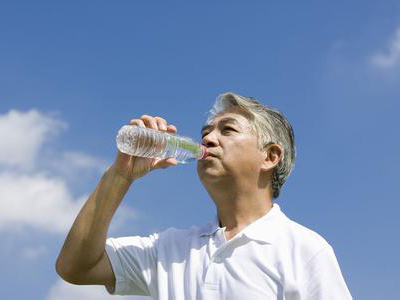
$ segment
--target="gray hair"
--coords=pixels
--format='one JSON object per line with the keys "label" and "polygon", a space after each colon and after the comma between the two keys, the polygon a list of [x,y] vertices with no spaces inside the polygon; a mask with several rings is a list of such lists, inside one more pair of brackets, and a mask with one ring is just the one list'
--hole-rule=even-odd
{"label": "gray hair", "polygon": [[278,198],[280,193],[281,188],[294,168],[295,154],[295,150],[294,133],[292,127],[289,122],[278,110],[270,108],[261,104],[253,98],[241,96],[230,92],[218,96],[214,105],[209,112],[207,123],[209,123],[217,116],[233,108],[237,108],[244,112],[250,123],[252,130],[256,134],[258,142],[258,146],[260,150],[265,149],[268,145],[277,144],[283,148],[283,155],[274,170],[272,180],[273,198]]}

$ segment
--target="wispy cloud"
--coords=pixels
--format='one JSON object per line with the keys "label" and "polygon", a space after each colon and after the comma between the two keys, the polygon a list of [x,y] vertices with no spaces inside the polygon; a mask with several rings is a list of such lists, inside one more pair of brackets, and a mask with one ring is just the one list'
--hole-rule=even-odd
{"label": "wispy cloud", "polygon": [[56,159],[53,159],[48,162],[49,166],[55,171],[61,175],[69,178],[73,176],[77,173],[88,172],[93,172],[100,173],[104,172],[109,164],[106,160],[100,158],[94,157],[85,153],[78,151],[66,151],[59,154]]}
{"label": "wispy cloud", "polygon": [[67,128],[67,124],[51,116],[45,115],[35,110],[31,110],[26,112],[22,112],[15,110],[10,110],[6,115],[0,115],[0,167],[5,166],[22,169],[30,169],[34,167],[38,153],[43,145],[62,130]]}
{"label": "wispy cloud", "polygon": [[[108,164],[105,159],[94,157],[84,152],[67,149],[60,153],[55,146],[54,139],[64,130],[68,128],[68,124],[54,117],[35,110],[24,112],[12,110],[5,114],[0,114],[0,235],[6,232],[13,233],[16,229],[24,234],[26,229],[45,234],[66,234],[83,204],[89,196],[84,193],[79,197],[75,196],[71,178],[81,178],[94,173],[99,175],[104,172]],[[146,297],[122,297],[110,296],[102,286],[75,286],[59,280],[50,288],[46,300],[81,299],[92,300],[132,299],[150,299]],[[24,242],[24,247],[19,253],[27,264],[35,262],[51,252],[50,245],[28,245]],[[111,225],[110,232],[137,217],[136,212],[131,208],[123,206],[117,213]],[[0,245],[0,249],[9,248],[6,241]]]}
{"label": "wispy cloud", "polygon": [[376,66],[381,68],[386,69],[392,68],[400,65],[400,28],[398,28],[391,40],[387,50],[383,52],[378,53],[371,57],[371,63]]}
{"label": "wispy cloud", "polygon": [[82,201],[76,201],[72,198],[71,193],[63,180],[59,178],[52,178],[42,174],[32,175],[28,175],[12,172],[4,172],[0,174],[0,197],[1,201],[0,218],[0,230],[7,229],[16,228],[24,226],[30,226],[43,231],[64,233],[72,223],[74,217],[82,204]]}
{"label": "wispy cloud", "polygon": [[65,282],[59,279],[55,284],[50,290],[46,299],[47,300],[67,300],[74,299],[97,300],[113,300],[117,299],[136,300],[149,300],[149,297],[137,296],[113,296],[109,295],[104,287],[100,286],[82,286],[72,285]]}
{"label": "wispy cloud", "polygon": [[[75,196],[69,183],[71,178],[82,178],[78,175],[93,173],[101,174],[107,168],[107,162],[103,159],[94,157],[83,152],[67,150],[59,153],[52,147],[54,138],[63,130],[67,129],[69,125],[53,116],[46,115],[36,110],[24,112],[12,110],[0,116],[0,232],[6,230],[17,230],[27,228],[31,228],[49,233],[59,233],[63,234],[68,230],[82,205],[89,195]],[[117,214],[113,227],[134,217],[134,212],[128,208],[121,215]],[[39,253],[28,251],[24,256],[32,257]],[[44,147],[47,143],[47,153],[56,153],[52,155],[44,155]]]}
{"label": "wispy cloud", "polygon": [[35,247],[28,247],[24,248],[22,252],[22,256],[26,259],[31,260],[35,260],[44,255],[48,252],[48,250],[46,246],[42,245],[41,246]]}

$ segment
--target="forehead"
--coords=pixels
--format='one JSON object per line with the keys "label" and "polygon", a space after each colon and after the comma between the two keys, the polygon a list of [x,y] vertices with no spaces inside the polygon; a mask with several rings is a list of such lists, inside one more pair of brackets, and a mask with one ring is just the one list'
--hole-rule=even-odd
{"label": "forehead", "polygon": [[210,120],[202,127],[201,132],[205,131],[207,129],[212,128],[216,126],[218,126],[218,124],[223,124],[228,123],[239,126],[243,128],[246,128],[250,126],[250,122],[249,121],[244,115],[244,114],[238,111],[228,111],[217,115],[216,117]]}

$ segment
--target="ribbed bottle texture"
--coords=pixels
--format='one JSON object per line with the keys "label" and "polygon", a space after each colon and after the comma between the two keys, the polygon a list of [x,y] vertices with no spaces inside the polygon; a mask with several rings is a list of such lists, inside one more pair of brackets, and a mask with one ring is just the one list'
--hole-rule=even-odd
{"label": "ribbed bottle texture", "polygon": [[162,159],[170,157],[174,157],[178,162],[183,163],[198,159],[203,159],[207,156],[207,151],[206,147],[192,140],[191,138],[178,136],[148,128],[131,125],[124,125],[119,131],[116,140],[118,149],[122,152],[130,155],[151,158],[157,158]]}

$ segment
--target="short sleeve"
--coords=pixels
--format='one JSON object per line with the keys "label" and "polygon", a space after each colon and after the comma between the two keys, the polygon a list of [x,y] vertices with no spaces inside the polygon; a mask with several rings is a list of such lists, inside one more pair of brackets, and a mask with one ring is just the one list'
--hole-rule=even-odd
{"label": "short sleeve", "polygon": [[132,237],[108,238],[106,242],[106,252],[110,261],[113,271],[115,275],[116,283],[114,288],[107,288],[109,293],[115,295],[144,295],[149,296],[154,288],[150,284],[154,284],[157,270],[157,250],[158,234],[154,234],[147,237],[142,237],[136,236]]}
{"label": "short sleeve", "polygon": [[331,246],[322,249],[312,258],[306,267],[303,291],[304,299],[317,300],[345,300],[352,299],[352,297],[345,282],[335,255]]}

